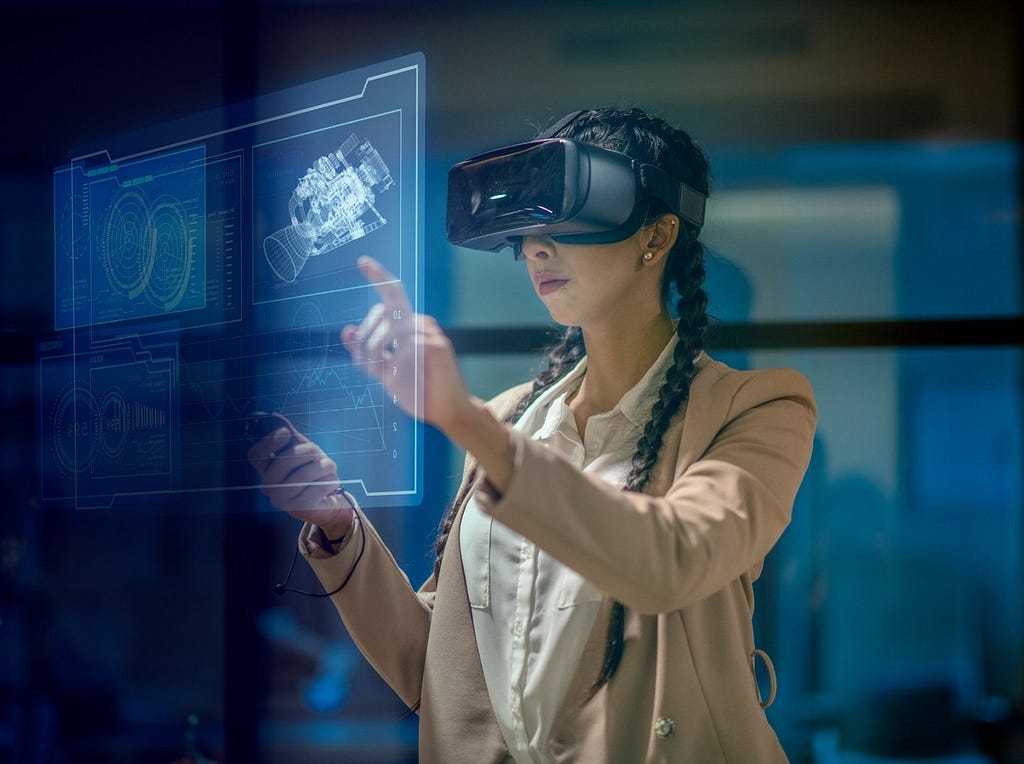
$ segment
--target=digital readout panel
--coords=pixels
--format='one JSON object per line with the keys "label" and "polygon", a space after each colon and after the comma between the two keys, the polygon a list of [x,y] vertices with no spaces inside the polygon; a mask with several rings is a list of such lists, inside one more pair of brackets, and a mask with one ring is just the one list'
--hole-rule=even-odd
{"label": "digital readout panel", "polygon": [[358,322],[378,299],[355,265],[361,254],[376,258],[403,284],[416,311],[423,300],[424,58],[414,54],[118,138],[76,153],[54,172],[54,335],[39,342],[37,357],[40,495],[43,501],[90,509],[179,497],[192,492],[252,489],[256,476],[247,462],[243,422],[256,411],[282,413],[338,462],[341,482],[365,506],[410,506],[422,499],[422,429],[377,382],[354,364],[337,339],[343,325]]}

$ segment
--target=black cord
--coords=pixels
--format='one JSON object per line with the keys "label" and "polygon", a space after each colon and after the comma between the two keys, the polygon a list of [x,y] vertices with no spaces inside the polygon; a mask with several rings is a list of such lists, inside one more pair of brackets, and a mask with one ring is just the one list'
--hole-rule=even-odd
{"label": "black cord", "polygon": [[[293,588],[287,586],[293,573],[298,554],[298,545],[295,546],[288,572],[284,581],[274,586],[274,593],[280,596],[288,592],[314,598],[323,598],[330,597],[338,593],[347,585],[363,555],[366,543],[366,533],[360,528],[361,543],[357,556],[345,578],[338,587],[331,591],[323,593],[311,592]],[[350,498],[346,496],[352,506],[354,514],[353,522],[359,517],[359,513]],[[333,553],[333,544],[338,543],[343,539],[325,539],[332,548]],[[335,493],[345,494],[340,487]]]}

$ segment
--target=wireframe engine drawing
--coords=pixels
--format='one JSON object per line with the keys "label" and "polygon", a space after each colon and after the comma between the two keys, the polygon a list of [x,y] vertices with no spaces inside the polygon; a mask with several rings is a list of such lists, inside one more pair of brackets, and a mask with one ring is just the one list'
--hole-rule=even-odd
{"label": "wireframe engine drawing", "polygon": [[385,191],[395,185],[390,171],[378,152],[367,139],[361,143],[356,135],[352,133],[337,150],[319,158],[299,181],[289,201],[291,224],[264,238],[264,253],[271,268],[280,279],[290,283],[296,280],[308,259],[331,251],[382,227],[387,222],[375,207],[376,194]]}

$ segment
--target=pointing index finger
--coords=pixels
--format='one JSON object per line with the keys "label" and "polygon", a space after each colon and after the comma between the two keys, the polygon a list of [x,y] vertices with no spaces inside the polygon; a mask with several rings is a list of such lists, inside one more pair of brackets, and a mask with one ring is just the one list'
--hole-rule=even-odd
{"label": "pointing index finger", "polygon": [[387,308],[391,310],[399,309],[406,313],[411,314],[411,306],[407,295],[400,281],[373,258],[364,255],[359,258],[357,263],[366,278],[371,282]]}

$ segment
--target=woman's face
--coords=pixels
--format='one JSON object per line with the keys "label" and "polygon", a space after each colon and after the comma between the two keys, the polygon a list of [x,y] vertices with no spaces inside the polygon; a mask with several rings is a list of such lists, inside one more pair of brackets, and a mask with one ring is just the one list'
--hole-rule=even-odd
{"label": "woman's face", "polygon": [[610,244],[581,246],[559,243],[548,237],[527,236],[521,241],[522,254],[535,290],[548,309],[554,321],[565,326],[579,326],[585,330],[609,321],[619,325],[627,325],[639,318],[651,316],[661,310],[660,282],[664,264],[661,258],[651,262],[644,261],[643,228],[631,237],[623,241]]}

